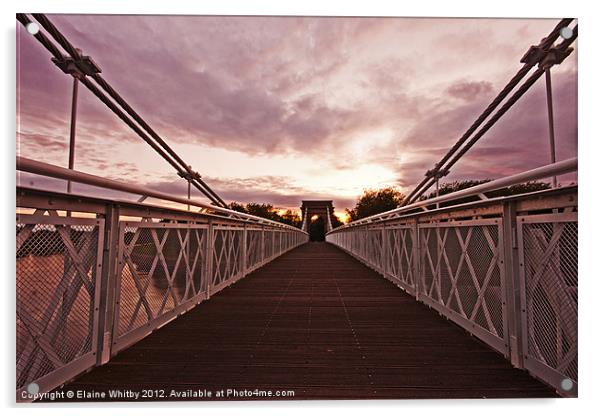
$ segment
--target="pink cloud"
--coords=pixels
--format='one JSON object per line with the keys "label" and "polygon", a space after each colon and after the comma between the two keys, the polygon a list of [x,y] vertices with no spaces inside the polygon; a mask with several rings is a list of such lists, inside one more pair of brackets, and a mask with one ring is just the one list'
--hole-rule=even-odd
{"label": "pink cloud", "polygon": [[[303,155],[329,162],[333,171],[352,170],[363,163],[383,166],[397,174],[397,184],[409,188],[421,178],[470,125],[520,65],[518,61],[530,44],[538,42],[557,22],[553,20],[440,19],[175,16],[120,16],[50,15],[53,21],[73,43],[100,63],[104,76],[169,143],[202,145],[204,149],[238,150],[251,158],[257,155]],[[50,55],[19,26],[18,66],[19,150],[23,155],[63,165],[69,127],[71,80],[50,62]],[[539,83],[507,114],[455,168],[449,178],[494,177],[547,163],[547,124],[543,84]],[[78,165],[118,177],[130,175],[134,168],[139,178],[152,166],[145,162],[114,160],[114,154],[138,145],[141,152],[153,152],[91,94],[81,87],[78,124]],[[571,56],[560,69],[554,69],[558,159],[577,155],[576,58]],[[370,140],[375,131],[385,128],[392,130],[392,141],[375,146],[355,159],[350,156],[350,144],[358,140]],[[252,198],[251,193],[237,192],[202,166],[199,170],[232,199]],[[300,179],[301,187],[288,192],[311,196],[312,184],[319,183],[320,175]],[[268,202],[283,201],[281,194],[268,187],[264,190],[252,188]],[[270,177],[295,177],[302,171],[274,172]],[[330,196],[347,205],[352,200],[333,191]],[[266,177],[249,172],[249,178]]]}
{"label": "pink cloud", "polygon": [[464,100],[469,101],[474,99],[480,96],[490,97],[493,92],[493,87],[491,83],[485,81],[475,82],[465,81],[463,82],[459,82],[448,87],[446,91],[450,96]]}

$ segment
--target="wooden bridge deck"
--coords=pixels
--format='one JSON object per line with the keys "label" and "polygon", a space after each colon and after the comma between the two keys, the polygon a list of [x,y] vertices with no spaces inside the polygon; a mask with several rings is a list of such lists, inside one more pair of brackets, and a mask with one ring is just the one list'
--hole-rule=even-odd
{"label": "wooden bridge deck", "polygon": [[294,250],[253,273],[113,358],[109,363],[82,376],[59,390],[108,391],[115,388],[139,391],[143,389],[184,392],[190,390],[212,391],[212,400],[218,390],[294,390],[294,399],[438,398],[525,397],[554,397],[554,391],[531,377],[526,372],[515,369],[501,356],[455,325],[447,321],[336,247],[325,243],[309,243]]}

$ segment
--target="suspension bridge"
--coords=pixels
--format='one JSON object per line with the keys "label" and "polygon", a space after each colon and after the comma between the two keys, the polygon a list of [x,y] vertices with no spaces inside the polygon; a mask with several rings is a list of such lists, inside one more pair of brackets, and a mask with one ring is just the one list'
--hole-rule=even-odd
{"label": "suspension bridge", "polygon": [[[19,14],[16,19],[31,32],[62,72],[73,78],[73,111],[68,168],[17,156],[17,171],[68,181],[67,193],[17,185],[16,275],[16,401],[55,400],[149,400],[411,398],[543,397],[578,396],[577,356],[577,185],[557,186],[556,176],[577,172],[577,159],[555,160],[551,70],[570,54],[578,31],[572,19],[562,19],[539,44],[531,46],[521,60],[523,66],[398,208],[333,228],[333,201],[301,200],[302,229],[232,210],[103,77],[99,65],[70,42],[47,16]],[[505,113],[545,74],[551,146],[551,163],[453,193],[424,197]],[[136,185],[74,170],[75,116],[78,86],[83,85],[171,165],[188,186],[187,198]],[[141,196],[136,201],[73,193],[71,182]],[[498,192],[514,185],[551,178],[551,189],[510,195]],[[309,241],[308,231],[313,216],[322,217],[326,242]],[[191,197],[191,186],[209,200],[207,204]],[[147,197],[172,204],[148,203]],[[42,28],[30,31],[32,22]]]}

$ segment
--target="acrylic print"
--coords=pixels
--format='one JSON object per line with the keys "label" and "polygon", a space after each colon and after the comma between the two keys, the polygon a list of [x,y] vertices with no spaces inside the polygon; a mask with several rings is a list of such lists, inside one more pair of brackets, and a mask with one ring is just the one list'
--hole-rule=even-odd
{"label": "acrylic print", "polygon": [[577,290],[577,21],[573,19],[490,19],[231,16],[48,15],[17,14],[16,401],[21,402],[195,401],[577,397],[578,393]]}

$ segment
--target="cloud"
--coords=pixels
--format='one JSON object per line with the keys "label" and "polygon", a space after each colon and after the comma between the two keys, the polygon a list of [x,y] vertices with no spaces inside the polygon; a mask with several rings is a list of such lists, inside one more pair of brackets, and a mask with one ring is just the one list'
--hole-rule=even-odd
{"label": "cloud", "polygon": [[64,141],[62,137],[52,136],[47,136],[39,134],[31,134],[19,132],[17,134],[17,141],[21,144],[26,144],[30,146],[40,152],[51,152],[58,151],[62,153],[68,148],[68,143]]}
{"label": "cloud", "polygon": [[[542,78],[505,114],[453,168],[448,180],[461,179],[477,179],[494,178],[534,168],[550,162],[548,120],[544,82]],[[442,139],[428,141],[434,144],[440,144],[441,148],[422,148],[419,153],[432,162],[426,166],[430,168],[446,153],[448,148],[460,137],[490,101],[481,97],[472,102],[449,109],[434,110],[432,123],[420,123],[418,128],[411,132],[409,142],[417,142],[419,137],[437,137]],[[557,161],[576,156],[577,152],[577,81],[576,72],[570,71],[554,72],[553,79],[554,86],[556,153]],[[403,165],[404,172],[415,170],[425,165],[415,161],[413,165]],[[410,184],[416,183],[422,177],[417,174],[407,177]]]}
{"label": "cloud", "polygon": [[[297,206],[301,198],[318,196],[353,205],[348,195],[361,193],[366,181],[411,188],[465,131],[520,66],[519,59],[532,43],[536,43],[556,25],[556,21],[543,19],[449,19],[181,16],[53,15],[49,17],[74,44],[93,57],[103,70],[102,74],[166,141],[178,150],[227,199],[246,201],[264,199],[278,205]],[[48,53],[21,27],[18,32],[18,138],[21,155],[65,166],[69,131],[72,80],[54,66]],[[176,190],[174,171],[86,89],[81,87],[78,107],[76,168],[94,173]],[[543,86],[541,81],[455,166],[450,178],[495,177],[547,163],[547,124]],[[553,72],[556,109],[558,159],[574,156],[577,148],[576,59],[572,56]],[[257,159],[269,161],[269,157],[295,160],[284,167],[254,171]],[[237,166],[227,167],[232,162],[211,155],[223,155],[223,151],[237,152]],[[368,166],[392,174],[369,176]]]}
{"label": "cloud", "polygon": [[493,91],[493,87],[491,83],[483,81],[477,82],[464,81],[453,84],[446,89],[447,93],[452,97],[468,101],[472,100],[479,96],[485,95],[486,96],[490,96]]}
{"label": "cloud", "polygon": [[[334,199],[335,206],[342,208],[350,206],[353,202],[353,198],[337,197],[324,193],[309,193],[302,187],[295,184],[295,178],[281,176],[277,177],[267,176],[268,177],[234,178],[226,181],[218,178],[209,177],[203,178],[218,194],[228,201],[269,203],[278,208],[298,208],[304,199]],[[187,184],[182,180],[148,183],[147,186],[155,190],[183,197],[187,197]],[[194,190],[193,195],[198,195],[200,191]]]}
{"label": "cloud", "polygon": [[[264,177],[242,178],[226,181],[215,178],[208,177],[204,180],[211,183],[213,189],[219,193],[222,197],[229,201],[269,203],[278,208],[288,208],[299,209],[302,200],[309,199],[332,199],[336,208],[342,211],[346,207],[352,206],[355,200],[351,198],[333,196],[329,194],[313,193],[308,193],[301,187],[290,183],[295,179],[284,177]],[[20,172],[17,176],[17,186],[30,187],[58,192],[66,192],[66,181],[27,173]],[[73,183],[73,191],[81,194],[116,200],[135,201],[141,196],[82,184]],[[186,181],[180,180],[169,180],[142,184],[148,188],[186,199],[188,190]],[[199,191],[192,187],[191,197],[195,200],[204,200]]]}

